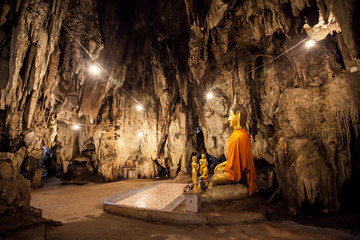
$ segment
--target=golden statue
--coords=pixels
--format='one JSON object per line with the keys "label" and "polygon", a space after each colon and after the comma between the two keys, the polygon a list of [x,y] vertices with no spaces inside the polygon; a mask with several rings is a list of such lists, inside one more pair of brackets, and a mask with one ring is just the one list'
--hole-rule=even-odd
{"label": "golden statue", "polygon": [[199,172],[201,176],[200,177],[204,178],[205,181],[208,181],[208,163],[206,157],[205,159],[205,154],[202,154],[201,157],[202,157],[199,162],[200,162],[200,168]]}
{"label": "golden statue", "polygon": [[[202,158],[200,160],[200,171],[199,171],[201,176],[199,178],[199,182],[202,178],[204,181],[204,188],[207,188],[209,184],[208,175],[208,164],[207,159],[206,159],[204,154],[201,154]],[[203,188],[202,190],[204,190]]]}
{"label": "golden statue", "polygon": [[204,161],[205,159],[206,161],[205,156],[205,154],[201,154],[201,159],[199,160],[200,168],[200,175],[201,173],[201,167]]}
{"label": "golden statue", "polygon": [[247,119],[247,114],[246,109],[241,105],[236,103],[231,107],[228,120],[231,127],[234,128],[234,131],[230,137],[228,143],[228,157],[226,161],[217,165],[214,170],[214,174],[211,181],[216,184],[226,184],[238,182],[246,179],[248,190],[248,195],[251,196],[254,191],[258,191],[256,183],[256,176],[254,162],[252,154],[250,141],[248,132],[242,128],[245,124]]}
{"label": "golden statue", "polygon": [[198,157],[194,156],[192,158],[192,165],[191,163],[192,169],[192,180],[194,184],[194,189],[197,183],[197,179],[199,167],[199,164],[197,162],[197,158]]}

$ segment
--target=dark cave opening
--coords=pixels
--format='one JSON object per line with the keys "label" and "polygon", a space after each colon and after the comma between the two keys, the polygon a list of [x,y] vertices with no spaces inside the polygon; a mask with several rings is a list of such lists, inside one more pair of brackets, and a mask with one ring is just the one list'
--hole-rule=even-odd
{"label": "dark cave opening", "polygon": [[5,129],[6,117],[6,111],[2,110],[0,110],[0,151],[3,152],[9,152],[10,150],[10,143],[9,138],[6,133]]}
{"label": "dark cave opening", "polygon": [[43,178],[51,177],[56,175],[57,174],[57,170],[56,165],[54,162],[53,154],[52,153],[52,149],[47,149],[44,145],[43,150],[44,148],[43,159],[42,163],[43,175],[42,173]]}
{"label": "dark cave opening", "polygon": [[[359,13],[360,9],[360,1],[353,1],[354,7],[353,5],[354,10],[352,11],[356,14],[353,14],[353,16],[352,25],[353,29],[358,29],[358,28],[360,24],[360,15],[355,13]],[[360,44],[360,32],[358,31],[353,31],[354,36],[353,40],[354,39],[358,47]],[[360,52],[358,48],[357,50],[357,58],[359,58],[360,54]]]}
{"label": "dark cave opening", "polygon": [[35,159],[32,157],[26,157],[22,163],[20,169],[20,174],[22,175],[31,182],[31,187],[35,189],[41,187],[46,183],[45,179],[53,177],[57,175],[58,171],[53,154],[54,149],[43,146],[43,151],[41,159]]}
{"label": "dark cave opening", "polygon": [[341,64],[342,69],[345,70],[346,68],[346,67],[342,51],[340,49],[338,43],[337,45],[338,38],[341,38],[341,36],[336,33],[335,32],[334,36],[328,36],[326,39],[333,45],[336,50],[336,58],[337,62]]}
{"label": "dark cave opening", "polygon": [[340,200],[341,206],[340,210],[345,213],[351,212],[353,211],[360,212],[360,191],[357,190],[360,185],[360,149],[358,148],[360,140],[356,135],[354,130],[354,126],[350,123],[350,133],[351,137],[350,142],[351,164],[352,173],[351,178],[346,180],[343,185],[341,189]]}
{"label": "dark cave opening", "polygon": [[206,150],[205,145],[203,132],[201,127],[199,125],[196,129],[196,141],[195,146],[196,146],[195,148],[197,153],[202,153],[206,152]]}
{"label": "dark cave opening", "polygon": [[[165,159],[165,166],[159,165],[157,161],[156,163],[159,168],[159,173],[157,177],[155,178],[160,179],[167,179],[171,178],[171,174],[170,169],[172,165],[171,160],[172,159],[166,158]],[[177,173],[179,170],[180,169],[177,169]]]}
{"label": "dark cave opening", "polygon": [[[260,159],[254,159],[254,161],[256,172],[257,180],[256,182],[259,188],[259,193],[261,197],[273,203],[277,202],[281,200],[281,194],[277,193],[275,193],[278,187],[278,183],[277,183],[275,170],[275,165],[270,163],[261,157]],[[271,199],[269,198],[274,197]]]}
{"label": "dark cave opening", "polygon": [[316,0],[311,0],[308,7],[305,7],[302,13],[305,18],[307,23],[312,27],[318,23],[319,17],[319,11]]}

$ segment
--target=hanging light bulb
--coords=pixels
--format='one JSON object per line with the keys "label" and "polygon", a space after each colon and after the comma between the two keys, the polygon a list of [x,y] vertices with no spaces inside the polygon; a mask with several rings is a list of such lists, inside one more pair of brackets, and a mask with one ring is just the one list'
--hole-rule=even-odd
{"label": "hanging light bulb", "polygon": [[140,104],[136,106],[136,110],[138,111],[142,111],[144,109],[142,105],[141,106]]}
{"label": "hanging light bulb", "polygon": [[97,75],[100,73],[100,68],[97,66],[93,64],[93,66],[92,64],[89,68],[89,70],[92,74]]}
{"label": "hanging light bulb", "polygon": [[138,137],[140,137],[140,138],[144,136],[143,132],[139,131],[141,132],[138,132]]}
{"label": "hanging light bulb", "polygon": [[213,96],[212,92],[208,92],[206,97],[208,100],[213,98]]}
{"label": "hanging light bulb", "polygon": [[74,124],[73,126],[72,124],[72,129],[75,130],[79,130],[80,129],[80,125],[76,124]]}
{"label": "hanging light bulb", "polygon": [[307,48],[309,48],[313,47],[316,43],[317,42],[313,39],[311,39],[307,41],[305,45],[306,45]]}

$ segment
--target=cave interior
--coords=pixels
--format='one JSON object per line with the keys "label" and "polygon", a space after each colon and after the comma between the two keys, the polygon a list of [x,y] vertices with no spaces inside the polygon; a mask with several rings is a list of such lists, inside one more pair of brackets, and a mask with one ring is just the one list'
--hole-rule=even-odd
{"label": "cave interior", "polygon": [[205,152],[211,173],[217,163],[225,161],[227,156],[227,142],[232,132],[227,121],[230,107],[235,101],[247,108],[248,116],[245,129],[249,132],[261,195],[268,199],[276,190],[280,189],[275,199],[284,203],[284,209],[293,215],[315,210],[331,214],[359,211],[360,193],[360,151],[359,144],[360,118],[360,36],[360,3],[356,0],[256,0],[166,0],[105,0],[5,0],[0,3],[0,203],[2,217],[30,205],[31,189],[43,187],[45,178],[58,176],[63,182],[79,181],[108,182],[121,181],[129,177],[123,170],[128,167],[136,168],[136,178],[161,179],[174,179],[181,173],[191,173],[191,157]]}

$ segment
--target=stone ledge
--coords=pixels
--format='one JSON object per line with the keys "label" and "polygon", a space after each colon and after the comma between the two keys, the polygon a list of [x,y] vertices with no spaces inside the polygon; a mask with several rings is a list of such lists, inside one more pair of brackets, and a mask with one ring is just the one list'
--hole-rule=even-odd
{"label": "stone ledge", "polygon": [[106,212],[113,214],[151,222],[160,223],[182,225],[207,225],[211,226],[222,225],[229,225],[245,223],[252,223],[260,221],[265,220],[264,216],[259,212],[241,211],[237,214],[221,213],[216,216],[212,216],[206,213],[170,212],[164,212],[151,210],[139,209],[132,208],[116,205],[112,205],[104,204],[102,209]]}
{"label": "stone ledge", "polygon": [[206,202],[211,203],[219,201],[227,201],[238,200],[249,197],[248,196],[248,192],[246,186],[242,184],[232,184],[228,185],[218,185],[208,189],[207,191]]}

